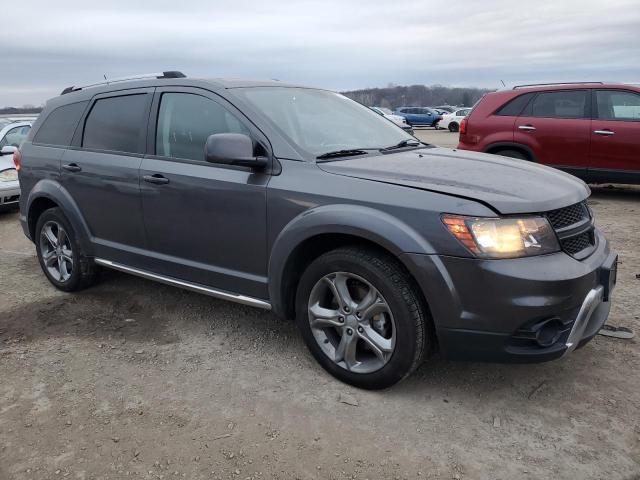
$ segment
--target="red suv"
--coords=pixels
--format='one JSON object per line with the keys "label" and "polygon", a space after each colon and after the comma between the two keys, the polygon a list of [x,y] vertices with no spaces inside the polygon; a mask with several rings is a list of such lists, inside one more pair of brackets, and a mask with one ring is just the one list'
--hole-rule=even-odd
{"label": "red suv", "polygon": [[491,153],[533,161],[558,168],[573,174],[590,183],[612,182],[619,183],[640,183],[640,86],[592,82],[590,83],[526,85],[487,94],[478,103],[460,126],[459,149]]}

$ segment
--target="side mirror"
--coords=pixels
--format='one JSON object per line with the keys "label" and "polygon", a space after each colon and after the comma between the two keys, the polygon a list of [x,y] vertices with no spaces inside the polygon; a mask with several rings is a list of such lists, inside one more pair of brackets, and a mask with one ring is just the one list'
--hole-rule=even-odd
{"label": "side mirror", "polygon": [[5,155],[13,155],[14,152],[17,151],[17,147],[9,145],[5,145],[0,151],[0,155],[4,156]]}
{"label": "side mirror", "polygon": [[221,164],[243,166],[258,169],[266,167],[268,162],[267,157],[255,156],[253,142],[249,136],[242,134],[230,133],[211,134],[207,139],[205,147],[205,157],[207,162]]}

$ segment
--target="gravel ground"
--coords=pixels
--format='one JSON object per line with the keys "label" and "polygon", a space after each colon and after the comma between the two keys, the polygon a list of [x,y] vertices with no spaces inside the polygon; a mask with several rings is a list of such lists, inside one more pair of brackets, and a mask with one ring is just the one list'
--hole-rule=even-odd
{"label": "gravel ground", "polygon": [[[0,389],[0,479],[73,479],[170,478],[207,479],[367,478],[510,479],[640,479],[640,358],[637,339],[624,341],[600,336],[564,360],[538,365],[505,365],[447,362],[436,357],[401,384],[384,392],[360,391],[340,383],[324,373],[307,352],[293,325],[268,313],[108,271],[97,286],[75,295],[60,293],[47,283],[36,261],[34,248],[22,235],[16,214],[0,214]],[[595,188],[591,203],[599,222],[620,254],[619,283],[609,323],[640,329],[640,246],[640,187]],[[441,145],[455,144],[455,134],[422,130],[419,135]]]}

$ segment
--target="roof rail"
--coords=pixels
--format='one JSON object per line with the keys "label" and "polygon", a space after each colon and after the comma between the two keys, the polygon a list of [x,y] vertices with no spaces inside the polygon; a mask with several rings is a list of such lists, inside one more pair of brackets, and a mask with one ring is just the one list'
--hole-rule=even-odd
{"label": "roof rail", "polygon": [[513,90],[520,88],[534,87],[539,86],[571,85],[578,84],[597,84],[601,85],[605,82],[597,81],[580,81],[576,82],[563,82],[543,83],[527,84],[517,85],[513,87]]}
{"label": "roof rail", "polygon": [[71,86],[64,89],[61,93],[61,95],[87,88],[102,85],[107,85],[114,83],[135,80],[155,78],[157,79],[166,78],[184,78],[187,76],[179,71],[165,71],[163,72],[144,74],[134,76],[117,78],[106,80],[102,82],[80,86]]}

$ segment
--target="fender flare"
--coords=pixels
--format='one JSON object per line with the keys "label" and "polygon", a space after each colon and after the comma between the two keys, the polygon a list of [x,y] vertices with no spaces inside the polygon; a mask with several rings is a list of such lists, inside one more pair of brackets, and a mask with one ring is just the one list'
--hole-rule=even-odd
{"label": "fender flare", "polygon": [[27,202],[26,217],[28,227],[31,228],[31,215],[33,203],[38,199],[45,198],[57,204],[61,209],[71,224],[84,252],[89,256],[93,256],[93,248],[90,239],[91,237],[89,228],[77,204],[67,190],[58,182],[52,179],[42,179],[32,188],[28,196]]}
{"label": "fender flare", "polygon": [[402,263],[402,253],[414,253],[431,254],[435,251],[427,240],[407,224],[387,213],[365,206],[345,204],[332,204],[318,207],[305,211],[294,218],[284,227],[275,240],[271,249],[268,270],[268,288],[273,310],[281,316],[286,316],[286,285],[283,289],[288,262],[304,242],[314,237],[327,234],[345,234],[373,242],[392,253]]}
{"label": "fender flare", "polygon": [[538,159],[530,147],[526,146],[526,145],[514,142],[497,142],[488,145],[484,148],[483,153],[489,153],[489,149],[490,150],[497,148],[504,149],[508,149],[507,148],[524,150],[529,156],[532,162],[539,163]]}

